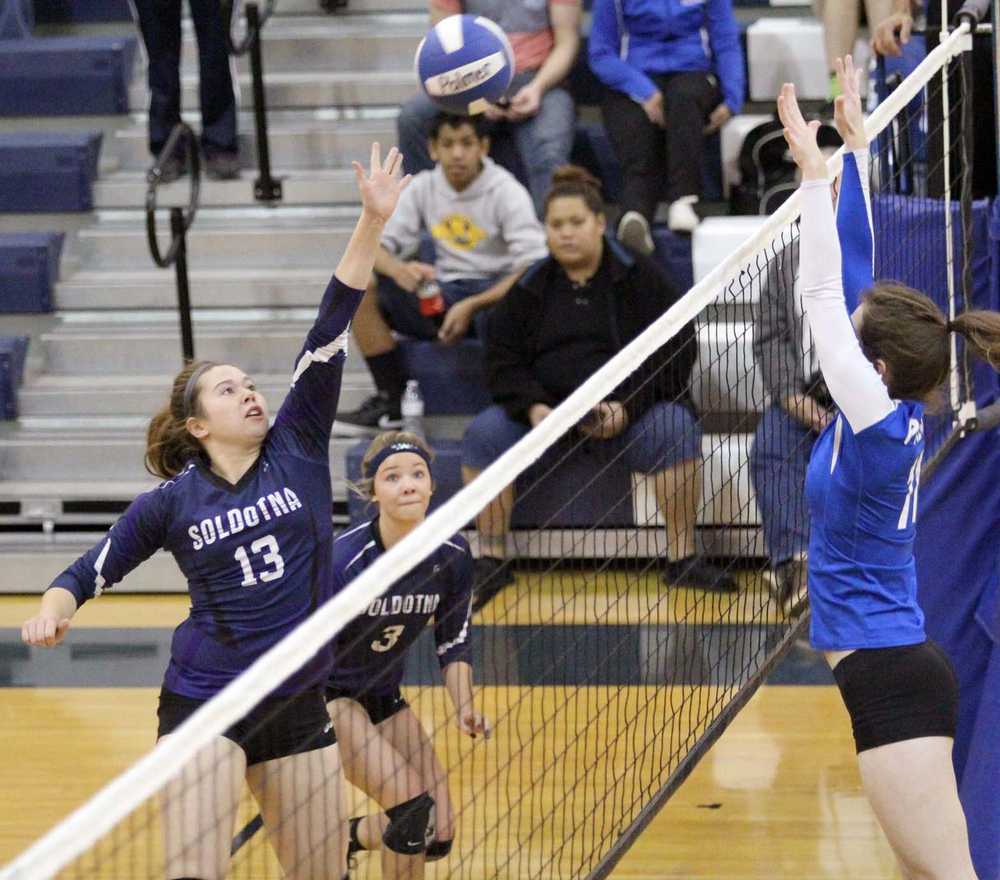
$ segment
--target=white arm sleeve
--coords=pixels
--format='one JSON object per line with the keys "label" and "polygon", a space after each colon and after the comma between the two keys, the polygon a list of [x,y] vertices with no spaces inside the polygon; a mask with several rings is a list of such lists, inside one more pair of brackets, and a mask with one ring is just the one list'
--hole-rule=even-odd
{"label": "white arm sleeve", "polygon": [[824,379],[834,400],[856,434],[890,414],[895,406],[882,379],[862,351],[845,305],[841,264],[841,253],[834,216],[829,181],[813,180],[803,182],[800,239],[800,275],[803,301]]}

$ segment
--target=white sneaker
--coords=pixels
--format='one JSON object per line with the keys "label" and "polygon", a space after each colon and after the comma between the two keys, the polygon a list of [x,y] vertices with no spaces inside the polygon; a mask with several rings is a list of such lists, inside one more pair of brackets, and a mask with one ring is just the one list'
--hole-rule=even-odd
{"label": "white sneaker", "polygon": [[636,211],[627,211],[621,218],[618,225],[617,233],[619,241],[631,250],[647,256],[654,252],[654,244],[652,239],[648,222],[644,216]]}
{"label": "white sneaker", "polygon": [[694,205],[699,201],[697,196],[692,195],[679,198],[670,204],[668,214],[668,228],[673,232],[690,233],[699,225],[700,219],[694,209]]}

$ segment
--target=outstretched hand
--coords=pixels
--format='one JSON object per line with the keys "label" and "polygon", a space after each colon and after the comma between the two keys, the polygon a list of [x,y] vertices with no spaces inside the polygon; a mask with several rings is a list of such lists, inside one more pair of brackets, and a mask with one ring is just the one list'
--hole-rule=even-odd
{"label": "outstretched hand", "polygon": [[402,156],[397,147],[392,147],[383,162],[379,142],[372,143],[369,175],[366,176],[363,168],[357,161],[351,163],[356,175],[364,212],[384,223],[389,219],[394,211],[400,195],[410,181],[410,175],[401,178]]}
{"label": "outstretched hand", "polygon": [[844,142],[846,150],[853,151],[867,148],[867,138],[864,128],[864,118],[860,93],[861,77],[862,71],[855,66],[851,55],[847,55],[842,59],[835,59],[835,66],[842,93],[834,101],[834,119],[837,130]]}
{"label": "outstretched hand", "polygon": [[777,99],[778,116],[784,127],[783,132],[793,158],[802,173],[803,180],[816,179],[825,179],[827,175],[826,163],[817,141],[817,131],[821,123],[816,120],[806,122],[798,105],[794,84],[784,83]]}

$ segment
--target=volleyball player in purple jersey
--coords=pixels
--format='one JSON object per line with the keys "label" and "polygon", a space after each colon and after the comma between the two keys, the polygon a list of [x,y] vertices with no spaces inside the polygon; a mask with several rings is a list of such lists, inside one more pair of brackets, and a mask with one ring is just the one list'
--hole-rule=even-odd
{"label": "volleyball player in purple jersey", "polygon": [[[63,640],[78,607],[118,582],[161,547],[172,553],[189,584],[191,615],[175,631],[159,704],[159,737],[170,735],[185,719],[306,618],[333,593],[330,551],[332,539],[329,447],[352,318],[371,273],[380,234],[409,178],[400,179],[400,155],[394,147],[383,162],[378,144],[373,144],[369,175],[353,162],[363,206],[360,219],[323,297],[316,320],[295,363],[290,390],[270,429],[266,402],[239,367],[202,361],[186,366],[175,378],[169,404],[152,418],[147,437],[146,467],[165,481],[137,498],[103,539],[56,578],[43,596],[39,613],[23,624],[22,639],[33,646],[55,646]],[[342,807],[342,770],[323,695],[333,652],[319,652],[193,760],[166,786],[160,801],[165,840],[165,875],[168,880],[222,880],[228,869],[231,836],[244,778],[258,802],[268,835],[287,879],[330,880],[345,873],[347,836]]]}
{"label": "volleyball player in purple jersey", "polygon": [[869,158],[859,94],[859,75],[849,57],[837,65],[843,94],[835,101],[835,120],[846,147],[836,222],[832,208],[826,164],[816,142],[817,123],[806,123],[797,105],[794,86],[785,84],[777,102],[791,152],[803,175],[800,259],[803,300],[824,377],[840,412],[816,440],[807,472],[806,491],[811,523],[808,576],[812,645],[825,653],[851,718],[863,787],[908,880],[974,880],[965,819],[958,797],[951,755],[957,713],[958,687],[948,658],[925,634],[923,613],[917,603],[914,549],[920,470],[924,451],[923,412],[949,374],[950,332],[962,334],[970,351],[1000,370],[1000,313],[970,310],[950,322],[927,296],[897,282],[872,280],[873,239],[866,185]]}
{"label": "volleyball player in purple jersey", "polygon": [[[432,618],[437,656],[460,730],[470,737],[490,736],[489,723],[475,707],[470,649],[470,627],[473,562],[466,540],[456,534],[401,578],[340,632],[334,642],[335,659],[327,688],[328,704],[348,780],[372,797],[386,812],[351,820],[351,850],[382,849],[383,878],[422,878],[424,861],[442,858],[450,851],[454,834],[453,815],[446,776],[430,739],[400,692],[407,652]],[[334,591],[349,583],[424,520],[432,494],[431,453],[424,441],[410,433],[390,432],[375,437],[362,459],[362,481],[354,488],[377,507],[374,518],[338,536],[333,548]]]}

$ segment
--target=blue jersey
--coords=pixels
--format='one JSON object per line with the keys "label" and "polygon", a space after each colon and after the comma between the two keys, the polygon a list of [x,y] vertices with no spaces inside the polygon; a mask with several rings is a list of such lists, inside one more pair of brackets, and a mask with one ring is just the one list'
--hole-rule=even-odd
{"label": "blue jersey", "polygon": [[[815,286],[810,320],[824,375],[841,410],[817,439],[809,463],[805,488],[811,523],[808,564],[812,644],[820,650],[845,650],[917,644],[925,640],[923,613],[917,603],[914,546],[921,465],[924,451],[923,404],[913,401],[892,401],[871,364],[865,359],[846,315],[855,309],[862,292],[873,284],[870,215],[862,175],[868,176],[853,153],[845,156],[835,231],[822,225],[830,213],[828,192],[804,194],[803,230],[808,206],[811,237],[807,253],[805,231],[800,242],[804,273],[821,280]],[[834,261],[837,303],[822,299],[821,277],[828,268],[814,265],[825,262],[817,235],[840,243],[840,261]]]}
{"label": "blue jersey", "polygon": [[[297,360],[290,390],[266,437],[257,461],[235,486],[214,474],[202,459],[192,460],[179,475],[137,498],[104,538],[51,583],[75,594],[78,605],[101,594],[162,547],[171,553],[187,580],[191,601],[190,615],[175,631],[164,685],[173,692],[196,699],[209,699],[331,596],[330,545],[333,539],[329,452],[351,319],[363,293],[347,287],[334,278],[327,288],[316,321]],[[286,694],[323,683],[328,673],[331,653],[325,649],[273,693]]]}
{"label": "blue jersey", "polygon": [[[470,660],[470,628],[473,563],[467,542],[459,535],[455,535],[373,601],[365,611],[348,624],[334,640],[334,663],[328,686],[350,692],[390,693],[400,686],[406,653],[432,617],[438,661],[442,669],[452,662]],[[333,588],[337,592],[373,563],[384,551],[376,519],[351,529],[338,537],[333,546]]]}

